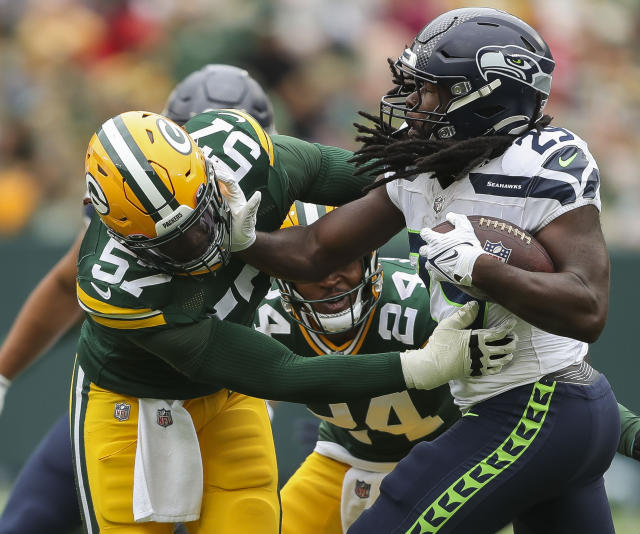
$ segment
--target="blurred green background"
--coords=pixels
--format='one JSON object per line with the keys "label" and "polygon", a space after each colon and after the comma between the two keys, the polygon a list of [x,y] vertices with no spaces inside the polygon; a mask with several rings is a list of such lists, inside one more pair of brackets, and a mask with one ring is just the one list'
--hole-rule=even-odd
{"label": "blurred green background", "polygon": [[[640,373],[635,340],[635,304],[640,296],[635,279],[640,262],[640,181],[637,177],[640,125],[640,1],[629,0],[259,0],[0,0],[0,277],[1,281],[0,340],[4,337],[31,288],[66,250],[82,227],[83,159],[89,136],[106,118],[129,109],[161,110],[175,82],[207,63],[230,63],[246,68],[265,87],[274,102],[278,132],[355,149],[353,122],[358,120],[358,109],[376,113],[380,96],[391,86],[386,57],[396,58],[426,22],[447,9],[473,5],[499,7],[518,15],[537,28],[550,45],[557,63],[548,111],[556,124],[570,128],[587,140],[601,170],[603,207],[602,224],[612,255],[612,291],[609,324],[591,352],[595,365],[607,374],[621,402],[640,412],[640,397],[635,377]],[[0,508],[18,470],[52,422],[65,410],[77,330],[72,331],[12,385],[0,421]],[[640,533],[640,463],[618,457],[606,477],[618,533]],[[281,478],[284,482],[304,456],[314,421],[303,406],[280,404],[274,419],[274,433],[279,453]],[[405,256],[406,240],[401,234],[382,253]]]}

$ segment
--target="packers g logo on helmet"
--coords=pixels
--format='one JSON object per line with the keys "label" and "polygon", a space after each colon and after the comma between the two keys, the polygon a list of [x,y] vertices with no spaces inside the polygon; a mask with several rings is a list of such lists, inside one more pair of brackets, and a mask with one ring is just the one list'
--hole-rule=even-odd
{"label": "packers g logo on helmet", "polygon": [[164,117],[150,112],[136,111],[121,114],[106,121],[91,138],[87,151],[85,164],[88,195],[112,237],[124,244],[151,265],[168,272],[199,274],[213,270],[228,261],[230,248],[230,211],[218,188],[213,164],[205,158],[200,149],[182,128]]}
{"label": "packers g logo on helmet", "polygon": [[87,194],[96,211],[103,216],[107,215],[110,211],[108,201],[105,194],[100,185],[89,172],[86,176]]}
{"label": "packers g logo on helmet", "polygon": [[[378,260],[378,251],[375,250],[361,258],[362,272],[359,283],[347,291],[322,299],[307,299],[297,289],[294,283],[280,279],[276,279],[284,309],[294,321],[310,332],[326,335],[349,331],[363,324],[374,310],[382,289],[382,269]],[[317,205],[296,201],[291,206],[281,228],[296,226],[307,226],[337,208],[330,206]],[[331,303],[344,301],[349,303],[344,310],[334,313],[319,313],[314,306],[321,303]]]}
{"label": "packers g logo on helmet", "polygon": [[192,143],[185,131],[178,125],[167,120],[162,119],[158,119],[157,123],[160,131],[168,143],[179,152],[182,154],[187,155],[192,151]]}

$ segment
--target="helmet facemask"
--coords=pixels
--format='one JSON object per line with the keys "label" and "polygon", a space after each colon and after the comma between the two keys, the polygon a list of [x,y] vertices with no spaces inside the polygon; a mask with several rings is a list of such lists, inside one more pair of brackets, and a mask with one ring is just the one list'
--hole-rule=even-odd
{"label": "helmet facemask", "polygon": [[[293,283],[281,279],[276,280],[280,290],[283,307],[293,320],[302,326],[308,331],[324,335],[329,335],[347,332],[355,329],[364,323],[374,310],[382,289],[382,269],[378,261],[378,255],[376,250],[362,259],[362,273],[360,282],[354,287],[347,291],[322,299],[306,299],[299,292]],[[338,302],[344,300],[349,303],[344,309],[335,313],[321,313],[316,310],[316,304]]]}
{"label": "helmet facemask", "polygon": [[[444,96],[448,97],[451,93],[449,85],[455,86],[456,91],[465,86],[463,80],[448,80],[447,82],[420,72],[405,64],[399,58],[392,67],[392,71],[396,87],[381,98],[380,109],[381,123],[386,123],[390,130],[395,131],[402,130],[408,122],[423,124],[424,137],[428,139],[447,139],[455,135],[455,131],[446,113],[450,103],[441,104],[433,110],[421,110],[422,100],[422,89],[425,83],[431,83],[437,87],[442,101]],[[417,96],[417,102],[412,106],[408,105],[407,100],[414,92]],[[412,51],[406,49],[405,54]],[[408,113],[412,114],[409,119]]]}
{"label": "helmet facemask", "polygon": [[[230,256],[231,217],[230,210],[218,187],[214,165],[207,158],[206,163],[207,181],[205,187],[201,185],[196,194],[196,206],[192,209],[187,206],[182,205],[170,215],[156,224],[159,237],[151,238],[136,233],[125,237],[109,230],[110,235],[130,249],[144,262],[160,270],[171,273],[196,275],[214,271],[219,267],[228,263]],[[168,226],[175,218],[184,218],[182,222],[163,234],[163,226]],[[206,246],[196,242],[202,239],[202,235],[206,235],[204,239]]]}

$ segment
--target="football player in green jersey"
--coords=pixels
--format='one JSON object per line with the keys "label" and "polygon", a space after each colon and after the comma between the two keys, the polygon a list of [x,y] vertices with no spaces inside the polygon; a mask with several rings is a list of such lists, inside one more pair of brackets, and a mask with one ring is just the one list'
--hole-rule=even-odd
{"label": "football player in green jersey", "polygon": [[[23,534],[39,534],[43,532],[66,532],[81,523],[73,476],[69,430],[69,415],[65,412],[44,437],[22,468],[14,484],[0,519],[0,534],[19,532]],[[77,258],[85,227],[69,250],[34,289],[20,311],[0,348],[0,415],[2,410],[5,395],[13,379],[22,372],[60,336],[83,316],[76,294]],[[224,107],[244,110],[253,116],[268,133],[275,133],[275,127],[272,105],[265,91],[247,71],[236,66],[221,64],[209,64],[189,75],[177,85],[169,97],[163,114],[181,125],[194,115],[207,109]],[[93,211],[93,205],[84,206],[87,225]],[[181,525],[175,531],[184,532]]]}
{"label": "football player in green jersey", "polygon": [[[417,442],[437,437],[459,418],[459,410],[455,407],[447,385],[430,390],[412,389],[345,403],[310,403],[308,408],[322,420],[315,449],[281,489],[283,516],[282,534],[312,533],[317,534],[342,534],[367,506],[377,498],[380,481]],[[430,317],[428,295],[421,280],[408,260],[378,258],[378,251],[373,252],[335,271],[318,283],[294,283],[277,279],[279,291],[270,291],[255,315],[254,328],[273,337],[301,355],[309,357],[335,353],[354,355],[362,353],[420,348],[425,345],[436,324]],[[283,227],[310,224],[329,210],[325,207],[295,202]]]}
{"label": "football player in green jersey", "polygon": [[514,340],[509,322],[491,330],[465,330],[477,314],[477,305],[466,306],[453,318],[438,325],[427,347],[405,351],[394,350],[353,358],[344,354],[325,358],[305,358],[247,326],[270,285],[269,277],[231,254],[231,215],[222,191],[237,182],[250,200],[239,209],[252,212],[261,196],[260,212],[248,215],[256,219],[257,227],[267,231],[280,227],[294,199],[337,205],[359,196],[371,177],[354,178],[350,152],[279,136],[270,137],[251,115],[237,110],[217,110],[194,116],[183,129],[161,115],[141,111],[124,113],[106,121],[91,139],[85,162],[88,192],[96,212],[81,245],[78,262],[78,300],[87,314],[79,341],[71,394],[71,432],[79,497],[87,531],[169,533],[175,521],[187,522],[190,532],[240,533],[277,533],[280,516],[274,448],[265,402],[254,397],[313,403],[343,402],[415,388],[432,389],[457,376],[496,373],[509,359]]}

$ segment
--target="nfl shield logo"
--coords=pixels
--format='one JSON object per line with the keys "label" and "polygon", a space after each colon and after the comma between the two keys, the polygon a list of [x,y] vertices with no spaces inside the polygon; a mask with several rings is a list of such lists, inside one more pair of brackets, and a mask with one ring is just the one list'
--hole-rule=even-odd
{"label": "nfl shield logo", "polygon": [[435,213],[439,213],[442,210],[444,202],[444,197],[440,195],[439,195],[435,197],[433,205],[433,209]]}
{"label": "nfl shield logo", "polygon": [[370,495],[370,490],[371,486],[372,485],[360,480],[356,480],[355,487],[355,492],[356,496],[362,499],[367,499]]}
{"label": "nfl shield logo", "polygon": [[172,416],[171,415],[171,411],[163,408],[157,410],[157,424],[160,426],[165,428],[173,424]]}
{"label": "nfl shield logo", "polygon": [[114,418],[120,421],[125,421],[129,419],[131,405],[124,402],[115,403],[114,414]]}
{"label": "nfl shield logo", "polygon": [[512,251],[512,249],[504,247],[502,242],[493,243],[495,242],[486,241],[483,248],[488,253],[493,255],[502,261],[506,263],[508,260]]}

